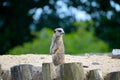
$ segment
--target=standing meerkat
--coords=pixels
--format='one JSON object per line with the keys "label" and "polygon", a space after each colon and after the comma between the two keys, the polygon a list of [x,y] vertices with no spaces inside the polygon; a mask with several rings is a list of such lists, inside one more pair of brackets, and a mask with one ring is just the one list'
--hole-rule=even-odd
{"label": "standing meerkat", "polygon": [[60,64],[64,63],[65,58],[64,49],[63,38],[62,37],[64,33],[64,30],[61,28],[56,28],[54,31],[53,37],[52,38],[52,42],[50,48],[50,55],[52,55],[52,60],[55,66],[59,65]]}

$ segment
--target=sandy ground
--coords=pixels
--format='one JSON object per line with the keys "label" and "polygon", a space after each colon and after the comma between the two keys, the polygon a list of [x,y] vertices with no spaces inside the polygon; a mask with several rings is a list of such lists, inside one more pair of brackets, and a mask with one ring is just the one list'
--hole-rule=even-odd
{"label": "sandy ground", "polygon": [[[100,69],[102,70],[103,75],[107,74],[108,73],[116,71],[120,71],[120,59],[112,59],[111,57],[106,54],[102,55],[92,55],[87,54],[83,55],[66,55],[65,58],[66,58],[65,61],[66,63],[75,62],[82,62],[84,66],[88,66],[88,68],[84,68],[85,70]],[[37,67],[41,67],[42,65],[42,63],[48,62],[52,62],[52,59],[50,55],[42,55],[32,54],[28,54],[26,55],[4,55],[0,56],[0,62],[2,70],[10,70],[10,67],[12,67],[16,65],[23,64],[31,64]]]}

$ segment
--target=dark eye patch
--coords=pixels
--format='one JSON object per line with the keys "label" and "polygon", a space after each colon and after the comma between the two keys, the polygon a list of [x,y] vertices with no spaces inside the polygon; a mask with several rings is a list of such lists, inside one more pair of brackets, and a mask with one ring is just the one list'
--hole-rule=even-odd
{"label": "dark eye patch", "polygon": [[58,32],[63,32],[60,30],[58,30]]}

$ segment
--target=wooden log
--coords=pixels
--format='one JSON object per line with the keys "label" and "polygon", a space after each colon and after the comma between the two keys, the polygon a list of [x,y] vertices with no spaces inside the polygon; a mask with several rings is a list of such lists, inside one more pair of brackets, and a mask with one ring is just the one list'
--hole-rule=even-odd
{"label": "wooden log", "polygon": [[80,63],[68,63],[60,65],[60,74],[61,80],[84,80],[84,76],[83,65]]}
{"label": "wooden log", "polygon": [[120,60],[120,49],[113,49],[112,52],[112,58],[119,58]]}
{"label": "wooden log", "polygon": [[1,68],[1,64],[0,67],[0,80],[11,80],[10,73],[10,71],[8,70],[2,70]]}
{"label": "wooden log", "polygon": [[96,69],[94,70],[90,70],[87,75],[87,80],[103,80],[102,71],[100,69]]}
{"label": "wooden log", "polygon": [[29,65],[25,64],[20,65],[16,66],[15,66],[11,68],[11,79],[14,80],[33,80],[32,77],[32,70],[33,66],[28,64]]}
{"label": "wooden log", "polygon": [[51,63],[43,63],[42,66],[42,72],[43,80],[52,80],[56,77],[53,76],[55,76],[54,65]]}
{"label": "wooden log", "polygon": [[107,75],[105,78],[105,80],[120,80],[120,71],[116,72],[112,72],[108,74]]}
{"label": "wooden log", "polygon": [[1,63],[0,66],[0,74],[2,70],[1,69]]}
{"label": "wooden log", "polygon": [[33,67],[33,74],[32,72],[33,76],[32,75],[33,79],[34,80],[42,80],[42,67],[38,66],[37,67]]}
{"label": "wooden log", "polygon": [[1,75],[2,79],[0,80],[11,80],[11,78],[10,71],[8,70],[2,70],[2,74]]}
{"label": "wooden log", "polygon": [[1,77],[2,72],[1,67],[1,63],[0,65],[0,80],[2,80],[2,75]]}

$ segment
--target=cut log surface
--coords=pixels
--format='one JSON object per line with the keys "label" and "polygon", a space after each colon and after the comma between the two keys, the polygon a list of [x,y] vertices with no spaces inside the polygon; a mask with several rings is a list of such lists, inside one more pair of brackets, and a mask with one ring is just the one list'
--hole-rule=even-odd
{"label": "cut log surface", "polygon": [[67,64],[62,64],[60,67],[60,72],[61,80],[84,80],[84,76],[83,65],[80,63],[65,63]]}
{"label": "cut log surface", "polygon": [[91,70],[89,71],[87,76],[87,80],[103,80],[102,71],[99,69],[94,69],[96,70]]}
{"label": "cut log surface", "polygon": [[24,64],[22,65],[15,66],[11,68],[11,76],[12,80],[33,80],[32,77],[32,72],[33,74],[32,70],[33,66],[31,65]]}

